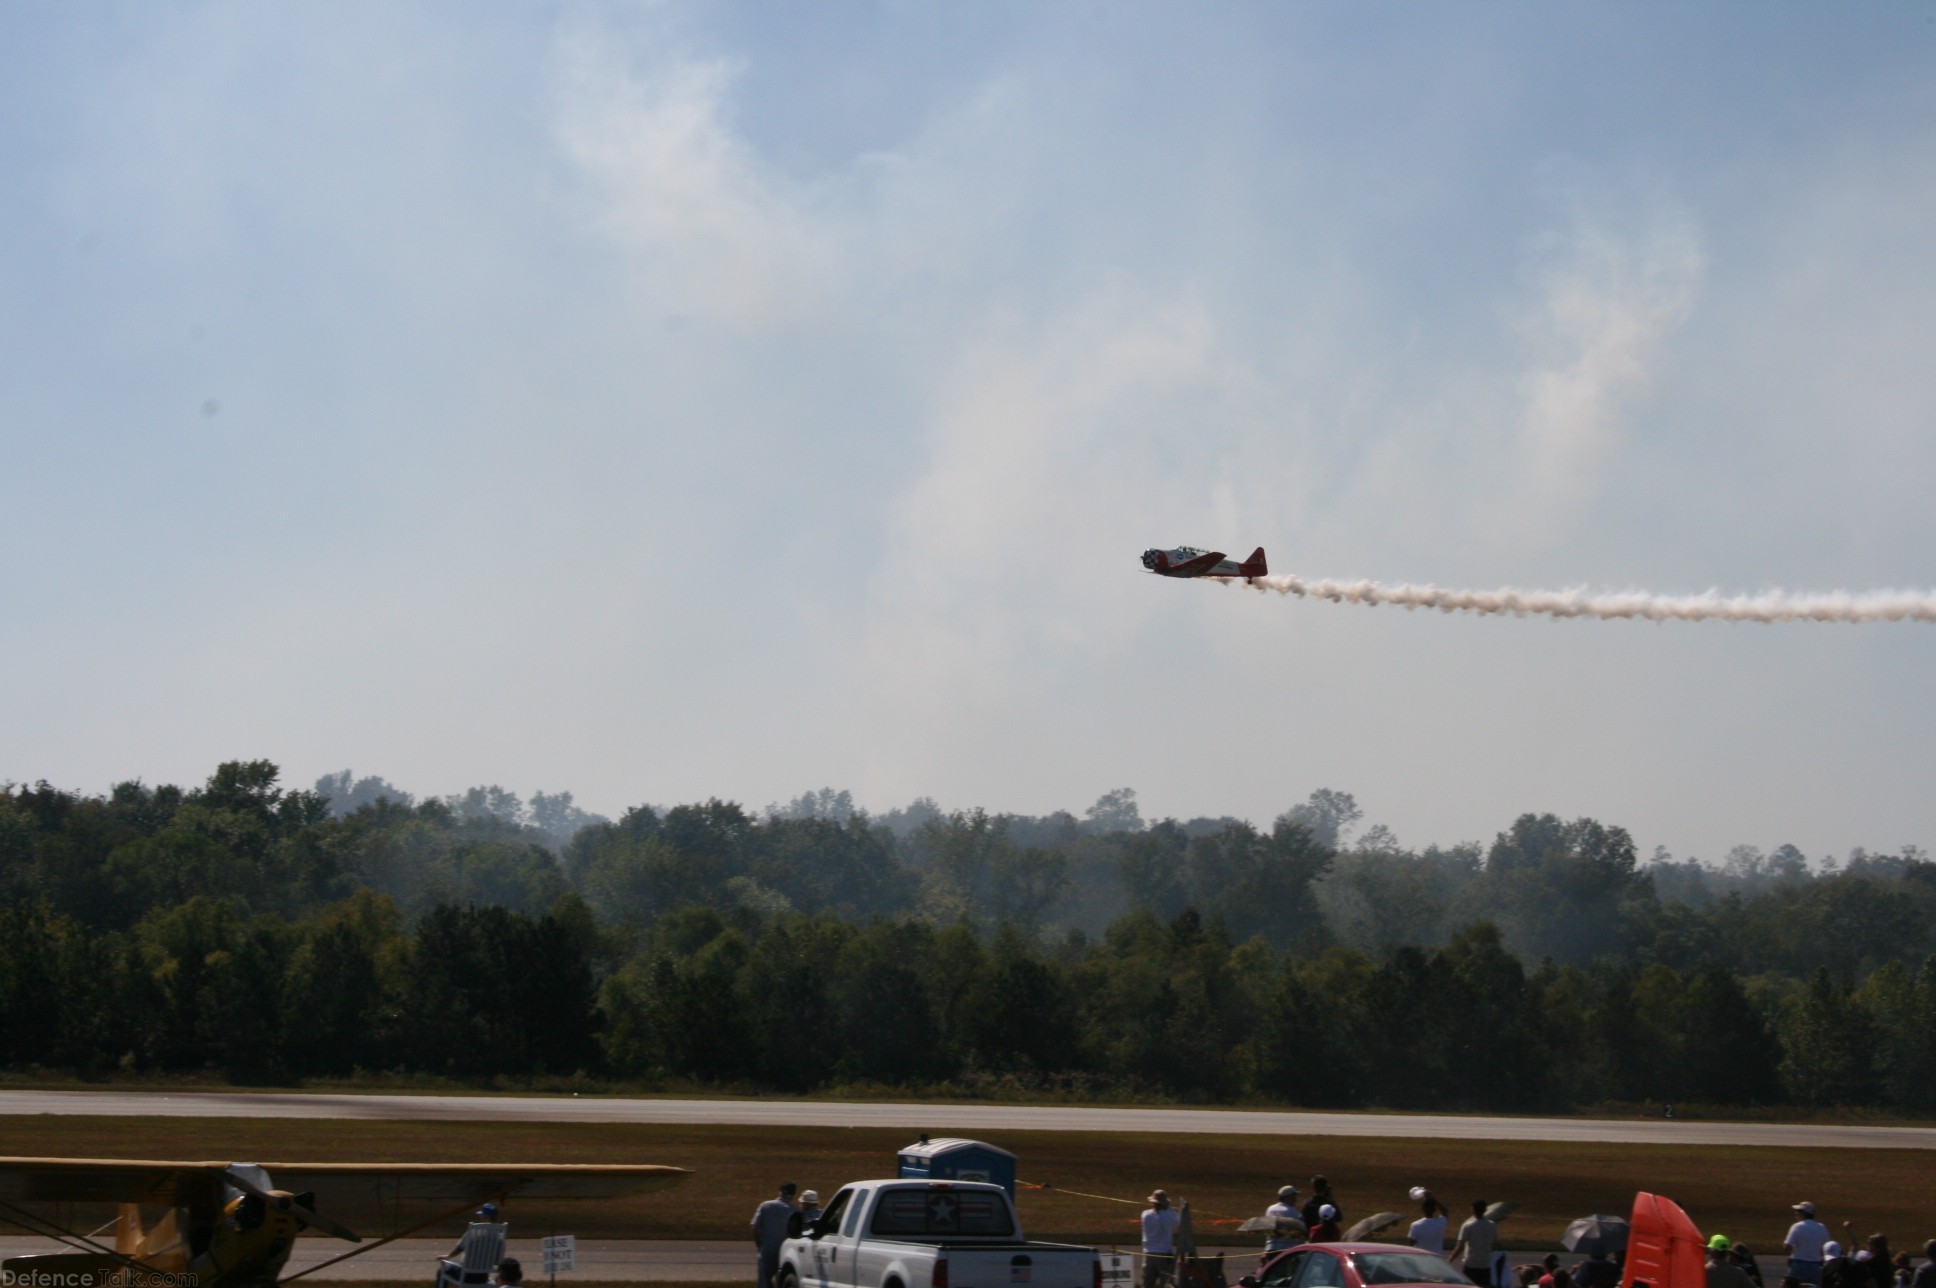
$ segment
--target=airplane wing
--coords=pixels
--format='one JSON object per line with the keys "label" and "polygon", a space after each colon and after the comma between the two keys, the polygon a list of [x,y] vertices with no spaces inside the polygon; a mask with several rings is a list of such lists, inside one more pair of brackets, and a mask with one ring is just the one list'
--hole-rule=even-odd
{"label": "airplane wing", "polygon": [[575,1199],[606,1199],[677,1185],[690,1174],[687,1169],[662,1165],[634,1164],[409,1163],[262,1163],[278,1188],[295,1192],[314,1191],[319,1197],[360,1188],[364,1194],[377,1190],[384,1199],[416,1199],[460,1202],[472,1199],[479,1201],[508,1192],[520,1198]]}
{"label": "airplane wing", "polygon": [[0,1157],[0,1200],[16,1202],[131,1202],[165,1206],[186,1206],[196,1199],[218,1192],[227,1163],[215,1162],[16,1157]]}
{"label": "airplane wing", "polygon": [[1193,576],[1200,575],[1214,567],[1225,558],[1224,553],[1212,551],[1197,556],[1181,563],[1172,564],[1169,570],[1170,576]]}
{"label": "airplane wing", "polygon": [[[689,1174],[686,1169],[662,1165],[474,1163],[262,1163],[277,1189],[293,1192],[314,1191],[320,1196],[375,1195],[385,1199],[443,1200],[456,1203],[510,1193],[520,1196],[565,1199],[604,1199],[677,1184]],[[15,1202],[132,1202],[163,1206],[186,1206],[214,1195],[228,1179],[226,1162],[0,1157],[0,1200]]]}

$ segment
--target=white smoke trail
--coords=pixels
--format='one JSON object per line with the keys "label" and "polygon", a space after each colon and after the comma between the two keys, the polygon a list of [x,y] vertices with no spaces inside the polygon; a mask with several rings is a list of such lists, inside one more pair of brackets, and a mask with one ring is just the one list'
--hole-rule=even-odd
{"label": "white smoke trail", "polygon": [[1717,620],[1770,623],[1788,621],[1844,622],[1899,621],[1936,622],[1936,593],[1902,591],[1795,593],[1777,590],[1749,596],[1724,596],[1713,590],[1697,595],[1665,596],[1642,592],[1536,591],[1507,588],[1477,591],[1405,584],[1387,585],[1371,581],[1310,580],[1295,576],[1270,576],[1229,583],[1285,595],[1372,606],[1388,604],[1411,609],[1566,618],[1673,620]]}

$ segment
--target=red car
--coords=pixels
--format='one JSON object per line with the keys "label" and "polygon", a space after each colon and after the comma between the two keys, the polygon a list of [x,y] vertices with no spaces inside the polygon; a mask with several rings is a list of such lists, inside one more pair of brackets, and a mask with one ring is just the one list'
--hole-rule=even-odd
{"label": "red car", "polygon": [[1246,1288],[1380,1288],[1385,1285],[1460,1285],[1471,1288],[1470,1280],[1442,1256],[1415,1247],[1374,1243],[1327,1242],[1302,1244],[1274,1255],[1254,1274],[1239,1280]]}

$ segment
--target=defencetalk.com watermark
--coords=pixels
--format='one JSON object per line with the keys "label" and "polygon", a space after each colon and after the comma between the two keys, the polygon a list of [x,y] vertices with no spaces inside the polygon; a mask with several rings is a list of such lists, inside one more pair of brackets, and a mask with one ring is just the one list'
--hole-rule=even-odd
{"label": "defencetalk.com watermark", "polygon": [[81,1270],[60,1271],[52,1270],[16,1270],[0,1268],[0,1288],[199,1288],[199,1274],[186,1272],[176,1273],[161,1272],[138,1268],[123,1268],[105,1272]]}

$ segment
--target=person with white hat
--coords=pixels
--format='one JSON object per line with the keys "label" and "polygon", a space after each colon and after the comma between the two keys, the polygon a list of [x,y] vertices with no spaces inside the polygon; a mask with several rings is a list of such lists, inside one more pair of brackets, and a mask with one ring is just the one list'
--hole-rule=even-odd
{"label": "person with white hat", "polygon": [[1172,1205],[1166,1190],[1160,1188],[1153,1191],[1148,1198],[1150,1207],[1141,1214],[1143,1266],[1143,1288],[1154,1288],[1157,1283],[1175,1283],[1175,1235],[1181,1223],[1181,1215]]}
{"label": "person with white hat", "polygon": [[1820,1288],[1823,1282],[1825,1246],[1829,1243],[1829,1233],[1826,1226],[1815,1219],[1815,1206],[1811,1201],[1801,1201],[1791,1207],[1797,1218],[1785,1237],[1784,1245],[1789,1257],[1789,1274],[1805,1284]]}
{"label": "person with white hat", "polygon": [[1295,1185],[1281,1186],[1277,1194],[1278,1201],[1266,1209],[1265,1216],[1279,1222],[1267,1237],[1263,1251],[1266,1257],[1294,1246],[1301,1241],[1301,1237],[1283,1223],[1287,1221],[1296,1221],[1302,1224],[1299,1208],[1297,1202],[1299,1191]]}
{"label": "person with white hat", "polygon": [[1823,1244],[1822,1281],[1824,1288],[1848,1288],[1849,1262],[1844,1258],[1842,1245],[1838,1242],[1831,1240]]}
{"label": "person with white hat", "polygon": [[799,1197],[800,1203],[800,1213],[804,1224],[810,1224],[821,1216],[823,1212],[817,1191],[809,1189],[802,1192]]}

